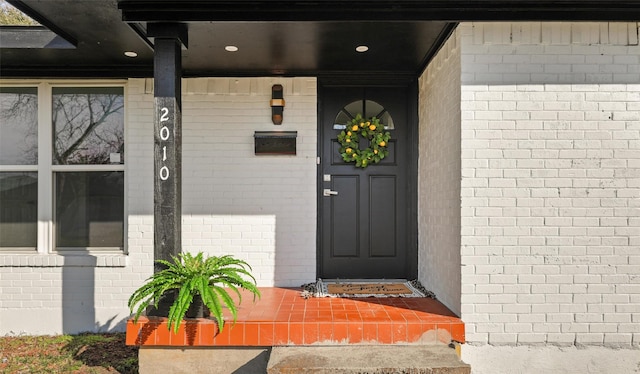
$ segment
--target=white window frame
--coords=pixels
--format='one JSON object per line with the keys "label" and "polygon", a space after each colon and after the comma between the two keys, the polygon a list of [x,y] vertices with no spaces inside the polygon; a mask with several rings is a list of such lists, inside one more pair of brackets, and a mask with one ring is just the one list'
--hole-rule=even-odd
{"label": "white window frame", "polygon": [[[118,255],[127,254],[128,243],[128,192],[127,183],[128,177],[127,166],[129,162],[127,149],[128,131],[128,121],[127,84],[126,80],[23,80],[8,80],[0,80],[0,86],[13,87],[38,87],[38,158],[37,165],[0,165],[0,172],[19,171],[34,171],[38,172],[37,233],[37,245],[36,252],[41,255],[62,254],[114,254]],[[52,97],[53,87],[122,87],[124,98],[124,131],[125,147],[124,164],[102,165],[54,165],[52,156],[53,152]],[[56,249],[55,230],[54,225],[55,207],[54,172],[86,172],[88,171],[123,171],[124,177],[123,248],[101,248],[97,247]],[[0,255],[11,254],[34,254],[32,250],[6,249],[0,249]]]}

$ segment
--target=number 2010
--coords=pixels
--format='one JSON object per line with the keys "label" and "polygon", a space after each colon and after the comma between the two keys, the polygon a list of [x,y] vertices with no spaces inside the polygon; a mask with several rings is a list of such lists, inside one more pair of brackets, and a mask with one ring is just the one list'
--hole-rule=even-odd
{"label": "number 2010", "polygon": [[[167,141],[170,136],[170,132],[167,126],[163,126],[160,130],[160,139],[163,141]],[[160,122],[165,122],[169,120],[169,109],[163,106],[160,111],[161,111]],[[159,172],[161,180],[166,181],[169,177],[169,170],[167,166],[163,166]],[[167,156],[166,147],[167,146],[163,146],[162,161],[166,161]]]}

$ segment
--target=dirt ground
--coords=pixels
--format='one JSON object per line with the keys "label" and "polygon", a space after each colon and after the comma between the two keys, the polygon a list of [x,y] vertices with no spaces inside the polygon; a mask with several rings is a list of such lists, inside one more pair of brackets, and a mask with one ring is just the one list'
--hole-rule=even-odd
{"label": "dirt ground", "polygon": [[125,333],[107,334],[87,334],[76,335],[40,336],[12,336],[0,337],[0,373],[92,373],[96,374],[109,373],[138,373],[138,347],[125,346]]}

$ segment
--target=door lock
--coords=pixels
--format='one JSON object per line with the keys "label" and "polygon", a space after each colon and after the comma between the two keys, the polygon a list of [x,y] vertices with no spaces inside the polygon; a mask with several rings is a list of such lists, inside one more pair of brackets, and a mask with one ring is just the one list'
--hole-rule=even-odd
{"label": "door lock", "polygon": [[330,189],[323,189],[323,196],[328,197],[326,196],[331,196],[338,195],[338,191],[334,191]]}

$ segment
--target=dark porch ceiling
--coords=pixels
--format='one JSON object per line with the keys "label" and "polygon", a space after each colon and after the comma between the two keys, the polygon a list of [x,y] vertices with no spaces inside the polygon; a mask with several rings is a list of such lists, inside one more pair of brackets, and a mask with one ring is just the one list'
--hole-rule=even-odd
{"label": "dark porch ceiling", "polygon": [[[151,22],[182,22],[188,25],[188,48],[183,50],[183,76],[231,76],[347,74],[356,71],[362,74],[414,76],[419,73],[459,21],[486,20],[594,20],[612,21],[640,20],[640,0],[450,0],[446,1],[424,0],[354,0],[296,0],[227,0],[8,0],[55,33],[47,37],[46,30],[35,28],[0,28],[0,76],[5,77],[151,77],[153,72],[153,39],[146,37],[146,27]],[[357,53],[355,47],[366,44],[370,50],[365,53]],[[238,52],[225,52],[227,45],[238,46]],[[124,51],[136,51],[137,58],[125,57]]]}

